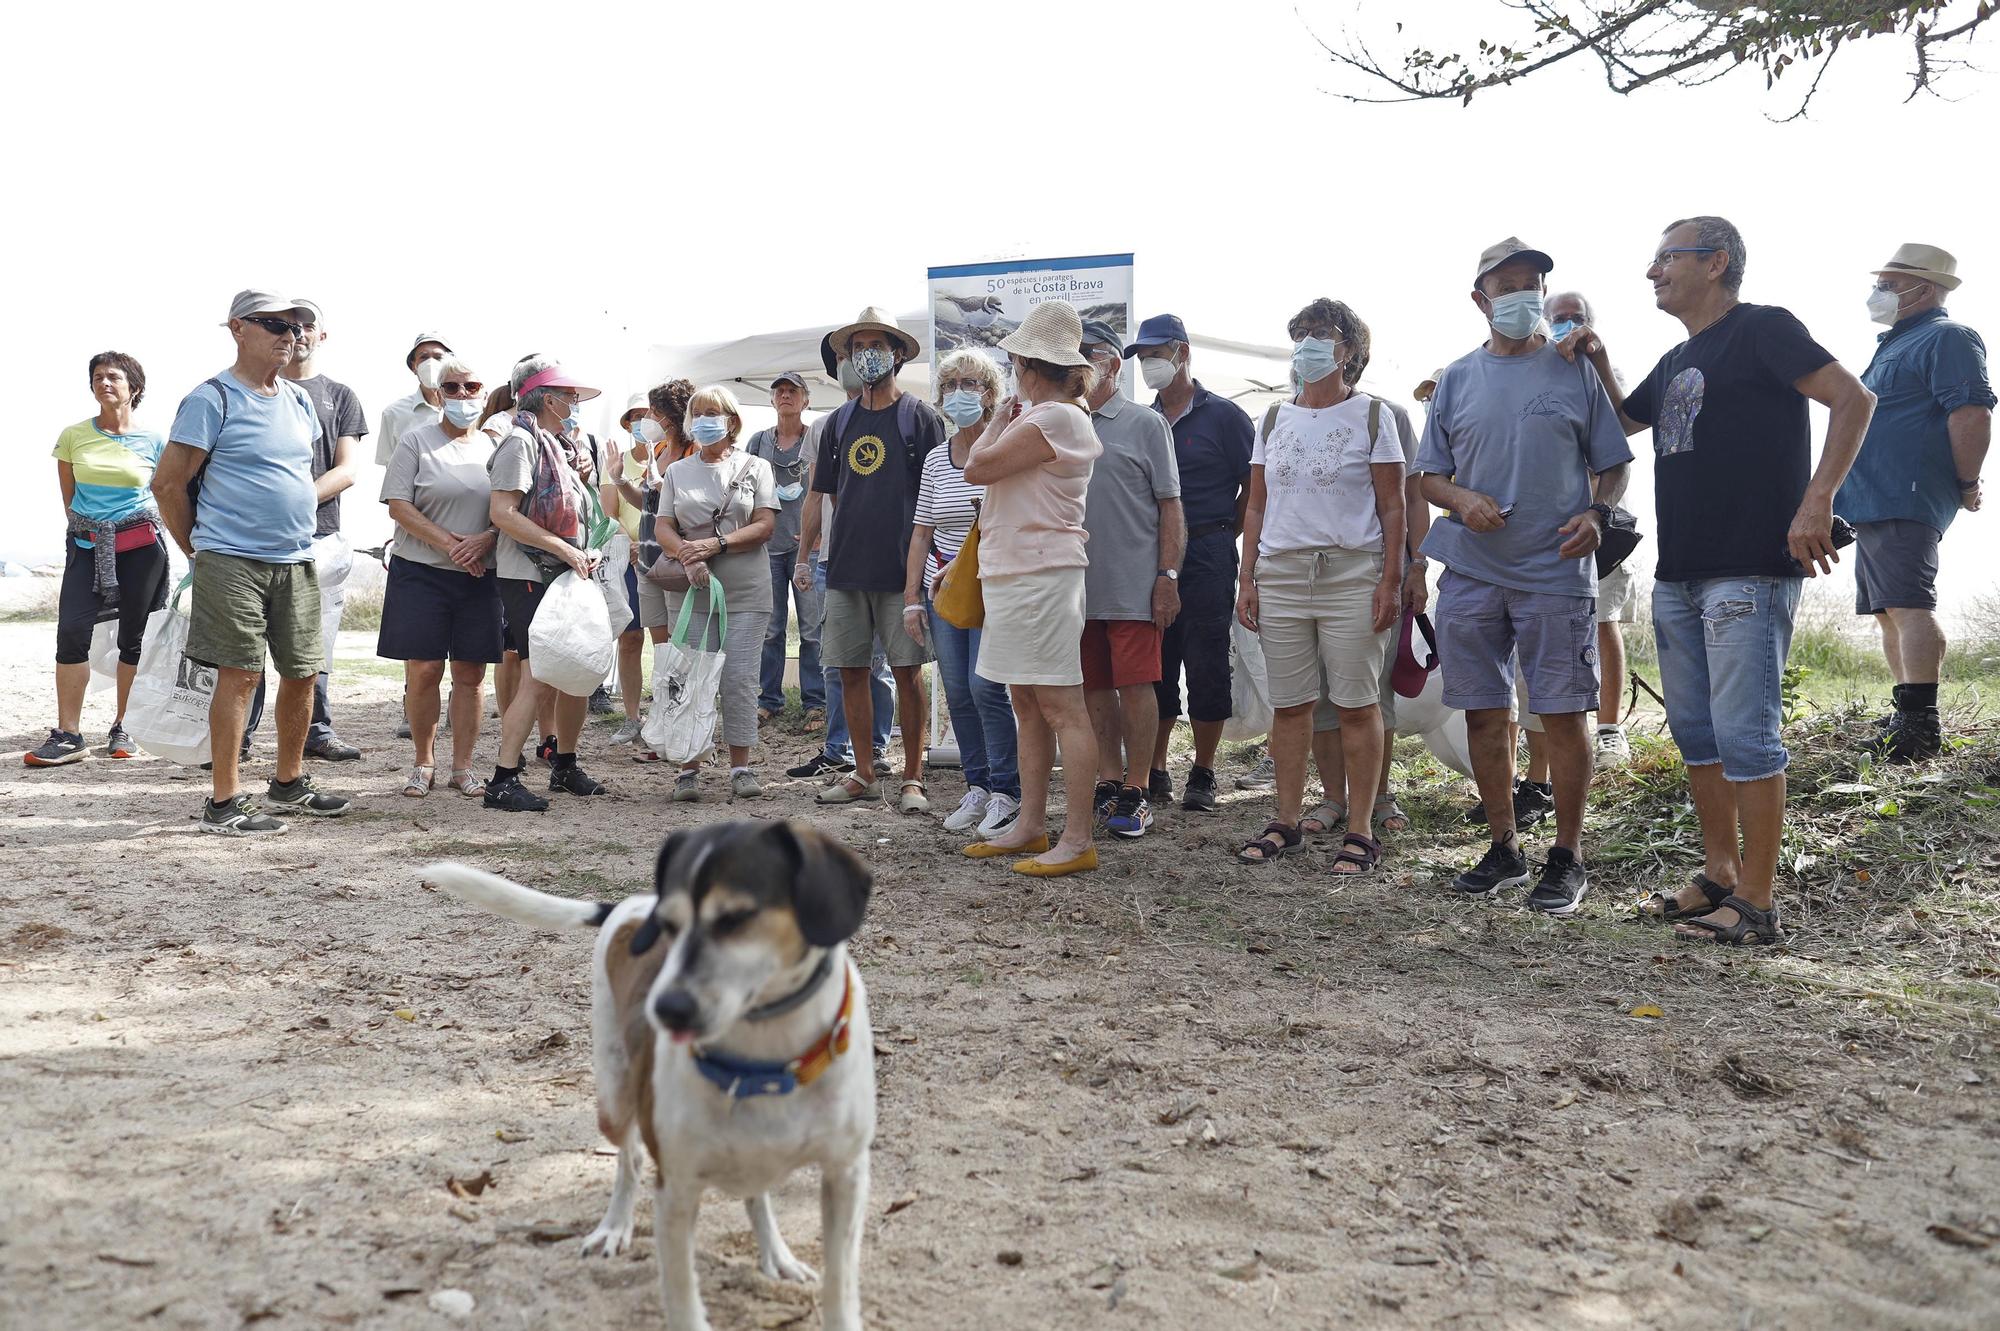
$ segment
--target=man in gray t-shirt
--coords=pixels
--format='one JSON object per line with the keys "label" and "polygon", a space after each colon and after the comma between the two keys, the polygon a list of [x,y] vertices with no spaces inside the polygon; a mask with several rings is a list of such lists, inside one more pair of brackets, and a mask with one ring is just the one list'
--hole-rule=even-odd
{"label": "man in gray t-shirt", "polygon": [[802,707],[809,713],[825,710],[825,691],[819,657],[819,612],[817,591],[792,586],[801,554],[799,547],[803,506],[810,501],[811,472],[817,436],[810,435],[802,417],[810,395],[804,376],[791,370],[776,376],[769,393],[778,422],[775,428],[756,432],[746,444],[748,454],[765,459],[772,467],[779,506],[775,529],[767,547],[774,603],[762,649],[758,711],[761,720],[784,710],[784,672],[789,612],[788,594],[796,600],[800,625],[799,682]]}
{"label": "man in gray t-shirt", "polygon": [[1439,587],[1437,625],[1446,705],[1466,710],[1470,756],[1494,842],[1481,861],[1453,882],[1459,892],[1482,897],[1525,882],[1530,874],[1514,828],[1511,755],[1507,743],[1517,652],[1532,711],[1542,719],[1555,790],[1557,833],[1540,881],[1527,898],[1528,907],[1559,917],[1574,913],[1588,885],[1579,850],[1581,825],[1592,764],[1585,717],[1598,703],[1592,555],[1624,482],[1631,453],[1615,409],[1587,358],[1555,347],[1541,330],[1548,256],[1511,237],[1481,253],[1471,297],[1489,326],[1486,343],[1446,367],[1436,387],[1418,461],[1425,497],[1449,513],[1432,526],[1422,549],[1448,567]]}
{"label": "man in gray t-shirt", "polygon": [[1098,739],[1099,763],[1096,806],[1109,831],[1128,838],[1141,837],[1152,822],[1146,787],[1159,720],[1155,684],[1161,677],[1161,635],[1179,612],[1178,578],[1186,534],[1172,431],[1161,414],[1142,408],[1118,391],[1122,338],[1106,322],[1084,322],[1082,351],[1099,376],[1090,398],[1093,426],[1104,449],[1091,474],[1086,503],[1089,560],[1085,580],[1086,613],[1081,652],[1086,701]]}

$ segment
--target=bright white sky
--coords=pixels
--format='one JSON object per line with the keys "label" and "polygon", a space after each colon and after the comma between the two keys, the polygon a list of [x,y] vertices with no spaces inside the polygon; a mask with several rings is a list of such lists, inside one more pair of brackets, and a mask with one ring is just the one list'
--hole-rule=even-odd
{"label": "bright white sky", "polygon": [[[138,355],[152,383],[141,421],[164,429],[181,394],[232,359],[221,317],[237,288],[267,285],[320,302],[331,334],[319,367],[357,389],[370,417],[413,386],[401,358],[418,329],[440,328],[491,383],[524,351],[556,353],[623,406],[647,348],[848,319],[865,304],[920,309],[929,264],[1135,251],[1138,314],[1176,311],[1197,331],[1281,344],[1288,315],[1319,294],[1348,300],[1375,329],[1369,387],[1405,398],[1420,373],[1467,350],[1484,334],[1466,292],[1477,251],[1513,232],[1557,258],[1552,284],[1589,293],[1615,360],[1631,378],[1682,334],[1653,304],[1642,273],[1665,221],[1715,211],[1739,224],[1751,250],[1745,298],[1785,305],[1857,373],[1874,341],[1863,306],[1872,268],[1908,239],[1954,250],[1966,281],[1952,314],[2000,335],[2000,241],[1967,154],[1984,152],[2000,102],[1991,77],[1960,74],[1955,101],[1902,102],[1907,46],[1885,38],[1844,54],[1807,123],[1770,123],[1793,107],[1746,70],[1715,87],[1614,97],[1583,64],[1459,105],[1351,106],[1326,90],[1355,84],[1329,65],[1307,25],[1335,42],[1353,7],[1344,3],[1100,6],[1021,0],[1007,6],[386,4],[25,5],[11,20],[12,63],[0,103],[15,136],[3,352],[19,386],[11,452],[23,479],[0,494],[0,556],[39,564],[57,557],[62,523],[50,449],[60,429],[92,412],[85,363],[106,347]],[[1434,47],[1502,33],[1514,14],[1494,0],[1362,0],[1381,53],[1399,17]],[[1942,584],[1948,601],[1991,589],[2000,536],[1999,502],[1949,533]],[[346,503],[348,530],[366,545],[386,530],[371,465]],[[1650,518],[1649,451],[1642,449],[1635,508]]]}

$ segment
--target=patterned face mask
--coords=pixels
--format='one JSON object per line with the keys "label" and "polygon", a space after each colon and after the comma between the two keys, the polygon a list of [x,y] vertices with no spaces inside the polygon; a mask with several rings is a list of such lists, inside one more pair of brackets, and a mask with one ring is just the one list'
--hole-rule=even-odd
{"label": "patterned face mask", "polygon": [[894,371],[894,361],[890,352],[881,348],[867,348],[853,354],[852,363],[863,382],[871,386],[888,377]]}

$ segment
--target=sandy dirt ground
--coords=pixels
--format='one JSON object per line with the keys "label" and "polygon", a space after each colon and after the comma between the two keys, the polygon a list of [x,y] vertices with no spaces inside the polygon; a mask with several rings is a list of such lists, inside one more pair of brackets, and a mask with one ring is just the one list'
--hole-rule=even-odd
{"label": "sandy dirt ground", "polygon": [[[402,799],[395,681],[359,672],[336,679],[336,717],[365,760],[315,768],[321,785],[358,798],[356,814],[253,844],[195,833],[204,775],[148,759],[29,771],[15,756],[49,725],[51,626],[0,629],[0,955],[0,1326],[27,1329],[118,1327],[645,1328],[659,1325],[648,1201],[633,1254],[610,1263],[576,1254],[603,1209],[613,1167],[595,1133],[587,1030],[589,938],[538,934],[465,908],[416,882],[416,866],[449,855],[555,891],[598,898],[640,891],[665,831],[721,817],[811,816],[873,864],[878,890],[855,952],[872,992],[881,1110],[862,1282],[874,1328],[1622,1327],[1967,1328],[2000,1326],[2000,1028],[1807,997],[1758,981],[1747,959],[1672,944],[1621,909],[1639,885],[1601,883],[1585,917],[1563,925],[1446,900],[1439,884],[1475,844],[1464,832],[1403,838],[1371,881],[1331,880],[1331,845],[1263,870],[1236,867],[1228,852],[1269,816],[1263,798],[1238,794],[1215,816],[1169,813],[1143,842],[1106,846],[1100,873],[1041,885],[963,858],[935,822],[882,810],[814,812],[808,786],[781,777],[812,741],[768,734],[766,799],[731,806],[715,780],[698,806],[667,804],[668,772],[633,765],[594,728],[583,753],[617,795],[510,818],[447,795]],[[712,1195],[700,1226],[700,1277],[717,1328],[817,1327],[812,1291],[759,1277],[742,1207]],[[781,1224],[803,1261],[820,1262],[816,1179],[806,1175],[776,1197]],[[469,1293],[474,1310],[456,1324],[430,1302],[443,1289]],[[942,811],[957,801],[956,775],[936,775],[930,793]],[[92,696],[85,729],[101,744],[109,699]],[[247,770],[261,783],[272,763],[268,731]],[[346,635],[359,663],[373,635]]]}

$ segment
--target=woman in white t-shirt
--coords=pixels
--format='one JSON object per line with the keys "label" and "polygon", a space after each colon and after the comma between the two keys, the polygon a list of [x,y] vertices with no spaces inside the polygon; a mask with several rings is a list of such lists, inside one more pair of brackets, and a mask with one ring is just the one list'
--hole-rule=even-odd
{"label": "woman in white t-shirt", "polygon": [[1017,759],[1015,720],[1005,685],[983,677],[975,670],[983,629],[961,629],[938,616],[931,602],[938,572],[957,557],[975,518],[984,488],[966,482],[963,472],[971,451],[989,424],[1002,393],[998,367],[986,353],[965,348],[945,358],[936,369],[937,406],[957,428],[944,446],[929,451],[923,462],[908,561],[904,616],[918,642],[930,636],[945,692],[967,791],[958,808],[943,820],[944,830],[993,836],[1011,824],[1019,808],[1021,790]]}
{"label": "woman in white t-shirt", "polygon": [[[738,403],[728,389],[714,384],[692,395],[686,407],[686,430],[695,449],[666,468],[651,498],[655,517],[654,534],[666,559],[677,559],[687,571],[691,590],[665,593],[667,619],[676,623],[684,599],[693,597],[691,648],[724,652],[720,689],[722,734],[731,762],[731,794],[737,798],[759,798],[763,788],[748,763],[759,732],[756,711],[763,640],[774,601],[765,546],[773,534],[779,507],[771,465],[737,445],[743,424]],[[682,766],[671,797],[675,801],[699,800],[699,758]],[[719,598],[727,614],[718,618],[711,609]]]}
{"label": "woman in white t-shirt", "polygon": [[1369,329],[1345,303],[1321,298],[1300,311],[1288,324],[1300,393],[1266,413],[1253,446],[1237,610],[1239,621],[1260,636],[1274,716],[1268,746],[1276,771],[1277,818],[1237,852],[1241,863],[1262,864],[1304,848],[1299,826],[1313,711],[1322,693],[1339,711],[1342,750],[1349,781],[1347,831],[1332,870],[1337,874],[1366,873],[1378,863],[1382,849],[1373,836],[1374,777],[1380,766],[1384,732],[1378,700],[1381,674],[1400,604],[1405,542],[1403,455],[1392,414],[1352,385],[1369,356]]}
{"label": "woman in white t-shirt", "polygon": [[[976,667],[980,676],[1010,686],[1017,722],[1022,803],[1013,827],[963,849],[971,857],[1024,853],[1012,868],[1029,876],[1050,877],[1097,868],[1091,801],[1098,747],[1083,697],[1081,659],[1087,533],[1082,524],[1090,475],[1102,449],[1084,405],[1095,371],[1081,352],[1081,320],[1073,305],[1050,299],[1034,307],[1017,330],[1000,343],[1014,370],[1018,399],[1004,402],[968,457],[964,479],[986,487],[980,519],[979,565],[985,615]],[[1047,799],[1058,737],[1066,776],[1066,819],[1060,840],[1051,847],[1047,832]]]}

